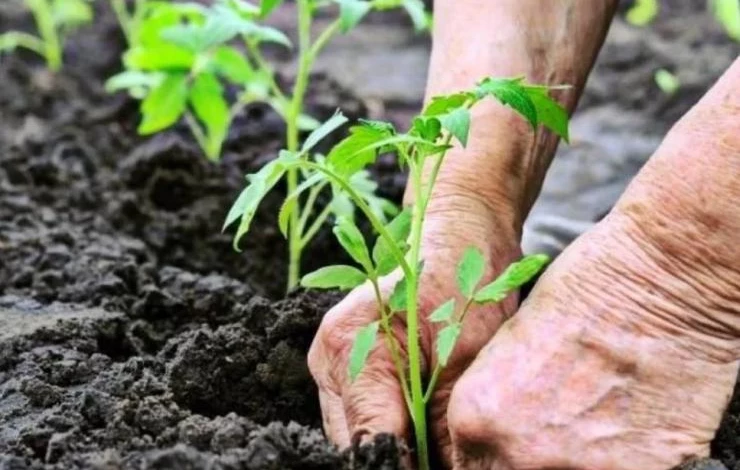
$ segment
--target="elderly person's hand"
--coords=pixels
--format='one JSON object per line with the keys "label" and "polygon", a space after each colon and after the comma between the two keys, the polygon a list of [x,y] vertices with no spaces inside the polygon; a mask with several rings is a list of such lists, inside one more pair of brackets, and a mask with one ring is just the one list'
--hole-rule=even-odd
{"label": "elderly person's hand", "polygon": [[535,469],[665,470],[693,457],[706,455],[736,381],[740,352],[740,206],[740,58],[701,102],[675,126],[655,155],[637,177],[610,215],[566,250],[547,271],[515,318],[506,323],[455,386],[448,411],[456,469]]}

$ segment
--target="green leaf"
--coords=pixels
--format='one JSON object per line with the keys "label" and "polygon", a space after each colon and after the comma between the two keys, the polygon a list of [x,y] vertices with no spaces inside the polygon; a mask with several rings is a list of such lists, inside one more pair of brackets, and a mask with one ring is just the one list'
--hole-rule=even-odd
{"label": "green leaf", "polygon": [[302,114],[298,116],[297,123],[299,130],[304,131],[313,131],[321,126],[321,122],[311,116],[307,114]]}
{"label": "green leaf", "polygon": [[248,231],[252,220],[260,203],[264,197],[280,179],[284,173],[286,168],[282,161],[278,159],[267,164],[256,173],[249,177],[250,183],[242,192],[233,205],[228,214],[224,223],[223,230],[224,230],[241,217],[241,221],[233,240],[234,249],[238,251],[238,244],[241,239]]}
{"label": "green leaf", "polygon": [[[370,172],[366,170],[360,170],[350,176],[349,181],[350,185],[355,191],[366,203],[373,214],[380,222],[385,224],[389,217],[395,217],[399,212],[398,208],[389,200],[379,196],[375,193],[379,185],[372,178]],[[339,191],[344,191],[340,187]]]}
{"label": "green leaf", "polygon": [[453,316],[455,312],[455,299],[450,299],[435,309],[429,317],[429,321],[437,323],[442,322],[449,322],[453,320]]}
{"label": "green leaf", "polygon": [[124,62],[127,69],[135,69],[147,71],[189,71],[195,61],[195,55],[190,51],[172,44],[163,43],[155,46],[135,47],[129,50],[124,56]]}
{"label": "green leaf", "polygon": [[676,93],[680,87],[680,82],[677,77],[666,69],[660,69],[655,72],[654,78],[657,85],[666,95],[672,95]]}
{"label": "green leaf", "polygon": [[733,39],[740,42],[740,2],[737,0],[712,0],[712,9],[715,17],[723,26],[728,35]]}
{"label": "green leaf", "polygon": [[567,111],[556,101],[549,96],[547,87],[530,86],[525,88],[528,95],[535,107],[539,123],[551,130],[567,142],[569,142],[569,119]]}
{"label": "green leaf", "polygon": [[152,89],[142,103],[141,108],[143,118],[138,130],[140,134],[145,135],[152,134],[167,128],[176,123],[182,115],[186,108],[188,97],[188,91],[187,76],[183,74],[173,74],[166,77],[156,88]]}
{"label": "green leaf", "polygon": [[219,155],[230,124],[230,111],[229,106],[224,97],[223,87],[214,74],[204,73],[196,76],[190,91],[190,101],[196,115],[205,126],[207,133],[207,146],[206,151],[210,159],[216,159]]}
{"label": "green leaf", "polygon": [[635,0],[634,4],[626,14],[626,18],[628,22],[636,26],[644,26],[652,22],[659,12],[659,7],[658,0]]}
{"label": "green leaf", "polygon": [[52,14],[55,24],[69,27],[73,27],[90,23],[93,19],[93,10],[91,5],[85,0],[53,0],[51,4]]}
{"label": "green leaf", "polygon": [[334,265],[325,267],[304,276],[301,280],[301,285],[306,288],[321,289],[333,289],[348,290],[358,286],[365,282],[367,277],[363,272],[358,269],[351,266],[343,265]]}
{"label": "green leaf", "polygon": [[437,116],[448,113],[462,107],[470,100],[475,100],[476,98],[474,94],[467,92],[461,92],[449,95],[442,95],[433,97],[430,102],[425,108],[422,114],[425,116]]}
{"label": "green leaf", "polygon": [[321,173],[316,173],[302,182],[292,193],[287,196],[280,210],[278,219],[280,231],[286,239],[288,236],[288,227],[291,215],[297,207],[297,203],[299,198],[302,193],[325,180],[327,178]]}
{"label": "green leaf", "polygon": [[545,255],[531,255],[525,257],[521,260],[510,265],[498,278],[475,293],[474,300],[477,303],[494,303],[502,301],[510,294],[538,274],[549,261],[549,257]]}
{"label": "green leaf", "polygon": [[153,88],[160,84],[165,77],[159,73],[143,72],[132,70],[126,70],[108,79],[105,84],[105,88],[106,92],[111,93],[122,90],[128,90],[134,88],[144,88],[148,89]]}
{"label": "green leaf", "polygon": [[509,106],[520,114],[536,129],[538,121],[538,117],[536,108],[528,92],[522,85],[523,79],[519,78],[514,79],[492,78],[486,78],[478,84],[478,95],[488,95],[492,96],[505,105]]}
{"label": "green leaf", "polygon": [[446,366],[453,351],[461,331],[461,325],[458,323],[452,323],[440,330],[437,336],[436,346],[437,352],[437,360],[442,367]]}
{"label": "green leaf", "polygon": [[439,119],[442,127],[455,136],[464,148],[466,146],[470,129],[471,114],[469,110],[465,108],[457,108],[446,114],[439,116]]}
{"label": "green leaf", "polygon": [[364,367],[368,357],[375,343],[379,325],[379,321],[375,321],[358,330],[350,354],[348,370],[350,381],[354,382],[361,372]]}
{"label": "green leaf", "polygon": [[[391,237],[404,254],[408,248],[406,241],[411,231],[411,208],[405,208],[385,227]],[[379,236],[373,248],[372,256],[375,263],[378,274],[382,276],[388,274],[398,266],[398,261],[392,254],[390,244],[382,237]]]}
{"label": "green leaf", "polygon": [[211,61],[218,73],[234,83],[241,84],[249,82],[254,77],[254,71],[244,55],[234,48],[230,46],[222,46],[215,49],[211,58]]}
{"label": "green leaf", "polygon": [[340,28],[342,33],[346,33],[353,29],[371,9],[372,7],[371,3],[363,0],[336,0],[340,7]]}
{"label": "green leaf", "polygon": [[457,267],[457,281],[459,289],[465,298],[471,298],[473,295],[477,286],[480,282],[484,273],[485,266],[485,262],[483,254],[480,250],[474,247],[470,247],[465,250],[461,259]]}
{"label": "green leaf", "polygon": [[391,312],[400,312],[406,310],[407,298],[407,282],[405,277],[397,282],[391,295],[388,302],[388,306]]}
{"label": "green leaf", "polygon": [[[378,151],[378,147],[383,147],[382,142],[392,136],[391,131],[369,126],[361,125],[351,127],[349,131],[350,135],[343,140],[332,149],[327,157],[327,162],[339,173],[346,176],[355,173],[369,164],[375,161]],[[376,147],[372,147],[378,144],[382,144]]]}
{"label": "green leaf", "polygon": [[216,46],[227,42],[234,38],[240,31],[239,24],[233,21],[227,21],[218,16],[209,16],[205,24],[201,25],[193,24],[180,24],[164,29],[161,34],[162,39],[166,41],[196,53],[204,52]]}
{"label": "green leaf", "polygon": [[368,250],[364,237],[360,231],[349,218],[339,217],[333,231],[341,245],[350,256],[358,263],[364,267],[367,271],[371,271],[372,267]]}
{"label": "green leaf", "polygon": [[329,134],[340,127],[349,120],[340,112],[336,112],[332,117],[312,132],[306,139],[301,149],[301,153],[305,154],[310,150]]}
{"label": "green leaf", "polygon": [[263,19],[268,16],[278,7],[283,3],[283,0],[261,0],[260,5],[260,15]]}
{"label": "green leaf", "polygon": [[434,117],[418,116],[412,120],[412,128],[416,135],[429,142],[434,142],[439,138],[442,129],[442,125],[438,117]]}
{"label": "green leaf", "polygon": [[426,12],[424,4],[422,0],[403,0],[403,7],[409,15],[416,31],[419,32],[429,29],[431,24],[430,17]]}
{"label": "green leaf", "polygon": [[260,15],[260,7],[257,6],[244,0],[229,0],[228,3],[230,8],[242,16],[247,18],[251,18]]}

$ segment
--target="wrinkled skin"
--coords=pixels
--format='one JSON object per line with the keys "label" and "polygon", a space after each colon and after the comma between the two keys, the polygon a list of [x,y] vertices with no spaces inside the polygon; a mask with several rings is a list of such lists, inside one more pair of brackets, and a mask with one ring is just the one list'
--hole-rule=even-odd
{"label": "wrinkled skin", "polygon": [[568,248],[546,273],[519,312],[497,334],[455,386],[448,411],[449,425],[453,438],[455,467],[462,469],[668,469],[694,456],[705,456],[733,390],[740,356],[740,251],[736,241],[740,228],[740,213],[734,202],[740,193],[740,95],[740,58],[699,104],[678,123],[608,217]]}
{"label": "wrinkled skin", "polygon": [[[608,217],[570,246],[547,271],[515,318],[501,326],[514,309],[514,298],[495,308],[476,311],[468,320],[428,413],[433,436],[447,466],[462,469],[542,470],[548,469],[661,470],[706,453],[735,383],[740,355],[740,208],[740,58],[700,103],[678,123]],[[489,260],[488,280],[517,257],[521,225],[536,198],[557,142],[547,133],[532,134],[514,114],[492,104],[475,108],[468,148],[451,152],[442,168],[425,228],[422,256],[426,261],[420,294],[422,320],[438,305],[456,293],[454,267],[465,246],[481,247]],[[617,1],[557,0],[545,3],[538,0],[437,0],[429,96],[466,88],[482,76],[526,75],[534,82],[575,84],[561,96],[561,103],[573,110]],[[346,377],[348,355],[356,329],[377,318],[373,293],[362,286],[328,313],[309,352],[309,366],[320,388],[325,428],[330,439],[345,447],[358,432],[391,432],[409,439],[409,421],[392,362],[380,339],[359,379],[351,385]],[[420,331],[425,375],[433,355],[434,329],[423,321]],[[395,335],[403,339],[407,333],[399,322]],[[394,286],[393,278],[384,283],[386,292]]]}
{"label": "wrinkled skin", "polygon": [[[409,440],[411,428],[394,364],[383,334],[379,333],[378,345],[371,354],[366,366],[354,383],[350,383],[347,372],[349,355],[357,330],[378,318],[375,293],[370,286],[366,285],[353,291],[325,316],[309,353],[309,365],[319,388],[325,430],[336,444],[347,447],[357,433],[392,432]],[[422,366],[425,376],[429,375],[430,363],[433,359],[433,340],[437,326],[425,320],[429,314],[445,301],[458,295],[454,281],[456,264],[466,247],[475,246],[484,251],[491,262],[487,268],[486,278],[491,279],[520,254],[513,242],[515,236],[503,226],[497,226],[477,213],[475,201],[446,198],[443,205],[432,210],[427,225],[422,251],[425,262],[420,284],[421,344],[424,362]],[[457,348],[442,376],[430,406],[430,415],[435,441],[449,449],[449,438],[446,421],[447,403],[453,384],[493,335],[507,315],[512,314],[516,306],[516,296],[511,296],[507,301],[492,308],[478,308],[470,311]],[[392,326],[404,353],[407,335],[404,320],[398,316]],[[380,283],[383,294],[388,296],[402,273],[394,272]],[[454,214],[455,220],[448,218]]]}

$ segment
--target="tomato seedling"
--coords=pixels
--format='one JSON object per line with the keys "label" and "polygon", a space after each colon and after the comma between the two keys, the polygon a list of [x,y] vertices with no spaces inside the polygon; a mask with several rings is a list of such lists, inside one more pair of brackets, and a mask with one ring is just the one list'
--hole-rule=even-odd
{"label": "tomato seedling", "polygon": [[89,24],[93,18],[93,10],[87,0],[24,0],[26,7],[32,12],[39,36],[19,31],[11,31],[0,35],[0,53],[4,51],[12,51],[18,48],[22,48],[32,51],[44,58],[49,68],[53,71],[58,71],[62,65],[64,40],[67,34],[82,25]]}
{"label": "tomato seedling", "polygon": [[[523,79],[504,79],[486,78],[471,90],[434,98],[419,116],[413,119],[409,132],[399,133],[388,123],[366,122],[352,129],[351,135],[337,145],[322,163],[311,162],[289,154],[282,155],[272,164],[284,171],[291,167],[315,172],[315,179],[306,181],[302,190],[328,181],[342,189],[370,221],[378,236],[371,250],[359,229],[349,218],[339,217],[333,230],[340,244],[359,266],[341,265],[325,267],[303,277],[300,284],[308,288],[330,288],[349,289],[368,283],[375,292],[379,318],[358,331],[348,359],[350,380],[357,378],[374,347],[378,331],[384,331],[385,343],[393,360],[414,427],[419,469],[428,470],[426,406],[432,395],[439,375],[453,352],[468,310],[474,305],[486,305],[500,302],[539,272],[549,259],[543,255],[528,256],[509,266],[494,282],[481,286],[485,264],[482,252],[476,247],[470,247],[464,253],[457,267],[457,285],[464,302],[459,306],[454,299],[444,302],[427,318],[430,322],[443,324],[436,337],[436,361],[426,388],[422,375],[419,331],[419,283],[424,260],[420,258],[422,231],[427,209],[440,168],[454,138],[464,147],[467,143],[471,121],[470,109],[483,99],[493,98],[517,111],[536,129],[541,124],[568,140],[568,117],[566,111],[550,97],[548,87],[526,84]],[[349,175],[373,162],[379,151],[396,151],[401,166],[408,167],[416,202],[385,225],[353,186]],[[402,361],[400,346],[391,329],[392,320],[404,314],[407,331],[407,364]],[[380,278],[399,268],[403,275],[387,300],[380,292]],[[422,169],[426,164],[432,166],[428,179],[422,179]],[[295,198],[294,192],[288,196],[285,205]]]}
{"label": "tomato seedling", "polygon": [[[242,18],[240,24],[250,23],[241,34],[247,34],[245,41],[250,60],[246,59],[233,49],[221,59],[226,60],[226,70],[239,73],[232,82],[244,84],[245,88],[230,114],[244,105],[256,101],[268,102],[286,121],[286,148],[281,154],[310,162],[320,166],[325,164],[322,156],[313,154],[312,150],[321,139],[347,121],[338,114],[321,126],[314,118],[306,115],[303,108],[311,70],[317,57],[331,39],[340,33],[350,32],[371,10],[384,10],[394,8],[406,8],[417,30],[428,28],[430,20],[421,0],[336,0],[330,1],[296,0],[298,22],[298,68],[290,95],[282,90],[276,80],[273,70],[260,51],[259,42],[269,40],[290,45],[283,34]],[[224,228],[241,219],[234,240],[235,248],[248,230],[257,207],[267,191],[284,178],[287,183],[288,193],[293,195],[280,214],[280,227],[288,240],[289,252],[288,288],[295,287],[299,282],[302,252],[330,215],[353,217],[352,201],[342,189],[308,168],[299,169],[290,165],[283,170],[281,164],[271,164],[248,178],[249,183],[237,200],[229,213]],[[389,202],[374,195],[375,185],[369,178],[367,173],[359,168],[347,176],[353,187],[381,220],[397,211]],[[246,18],[265,18],[283,1],[279,0],[263,0],[258,10],[243,1],[232,0],[229,17],[237,10]],[[315,16],[319,10],[332,6],[338,5],[338,13],[335,19],[313,39],[311,32]],[[314,215],[320,194],[331,189],[331,203]],[[222,141],[216,138],[210,156],[215,157]],[[313,129],[311,133],[301,145],[299,132]],[[222,28],[225,22],[218,23]]]}

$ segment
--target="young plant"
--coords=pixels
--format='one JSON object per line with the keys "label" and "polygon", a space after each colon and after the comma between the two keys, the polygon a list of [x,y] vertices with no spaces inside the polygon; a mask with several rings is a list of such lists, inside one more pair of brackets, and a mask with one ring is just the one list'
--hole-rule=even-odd
{"label": "young plant", "polygon": [[[231,0],[224,16],[234,18],[234,12],[238,10],[243,19],[234,22],[244,26],[240,32],[244,37],[248,56],[242,56],[234,49],[228,53],[214,54],[215,58],[221,61],[222,70],[232,72],[231,81],[245,87],[219,129],[226,129],[231,116],[243,106],[254,101],[268,102],[286,121],[286,148],[281,155],[309,162],[321,167],[328,165],[335,157],[314,155],[311,151],[318,141],[347,121],[338,114],[320,127],[317,121],[304,113],[303,107],[311,70],[317,57],[329,41],[338,34],[349,32],[372,10],[383,10],[402,7],[406,9],[418,30],[428,28],[430,21],[421,0],[296,0],[298,31],[298,66],[294,84],[289,93],[282,90],[271,67],[262,54],[260,47],[261,42],[270,41],[290,45],[284,35],[272,29],[257,25],[252,20],[267,17],[283,0],[263,0],[258,9],[241,0]],[[271,164],[248,178],[249,184],[236,201],[227,218],[224,228],[241,219],[234,241],[235,248],[248,230],[257,207],[267,191],[284,178],[291,196],[280,214],[280,228],[288,240],[289,252],[288,288],[295,287],[299,282],[302,252],[324,222],[332,215],[353,218],[352,201],[341,188],[311,168],[288,166],[283,169],[282,164]],[[384,221],[386,213],[396,213],[391,203],[373,195],[375,187],[361,167],[345,174],[352,186],[380,219]],[[314,18],[319,10],[329,7],[335,3],[339,12],[333,22],[313,39],[311,33]],[[314,211],[323,190],[331,192],[331,203],[315,215]],[[224,136],[220,134],[216,138],[206,139],[212,142],[210,156],[215,159]],[[299,132],[313,129],[313,133],[301,144]],[[362,127],[352,131],[362,135],[367,131]],[[195,108],[196,117],[205,119]],[[224,27],[225,22],[219,21],[219,26]],[[212,79],[210,89],[215,89]]]}
{"label": "young plant", "polygon": [[[320,164],[287,153],[272,164],[283,171],[292,168],[309,170],[323,177],[307,181],[299,191],[307,191],[310,186],[328,182],[340,188],[369,219],[378,236],[371,250],[359,229],[349,218],[338,217],[334,232],[339,242],[359,267],[344,265],[326,267],[302,277],[301,284],[306,287],[350,289],[366,283],[374,290],[378,308],[378,319],[360,329],[350,352],[348,373],[351,380],[356,379],[373,349],[378,331],[384,331],[385,344],[393,360],[414,427],[419,469],[428,470],[426,406],[432,396],[438,377],[453,352],[467,314],[472,305],[487,305],[500,302],[539,272],[549,259],[543,255],[528,256],[509,266],[494,282],[481,286],[485,263],[482,253],[474,246],[466,250],[457,268],[457,285],[463,302],[459,304],[453,299],[444,302],[429,316],[429,321],[443,324],[436,338],[436,364],[425,388],[421,370],[421,357],[419,333],[419,282],[423,268],[420,250],[423,224],[439,170],[454,139],[466,146],[471,122],[470,109],[482,100],[491,97],[511,107],[525,118],[535,130],[541,124],[568,140],[568,119],[566,111],[550,97],[547,87],[527,84],[522,78],[504,79],[486,78],[471,90],[434,98],[419,116],[413,119],[411,129],[405,133],[397,133],[389,123],[366,122],[354,128],[352,134],[337,145]],[[353,187],[348,175],[373,162],[378,151],[396,151],[402,166],[407,166],[416,200],[412,208],[404,210],[386,225]],[[404,314],[407,328],[407,363],[403,362],[398,341],[393,335],[390,323]],[[403,275],[388,299],[382,297],[379,285],[381,277],[399,268]],[[422,169],[426,164],[432,166],[428,179],[422,179]],[[289,195],[286,204],[295,197],[294,193]]]}
{"label": "young plant", "polygon": [[111,7],[116,16],[122,31],[129,45],[133,46],[139,34],[139,29],[149,4],[149,0],[134,0],[133,8],[129,9],[126,0],[110,0]]}
{"label": "young plant", "polygon": [[67,34],[82,25],[91,23],[93,16],[93,11],[87,0],[24,0],[26,6],[33,14],[39,36],[19,31],[11,31],[0,35],[0,53],[4,51],[12,51],[18,48],[23,48],[34,52],[43,57],[51,71],[58,71],[62,65],[64,40]]}

